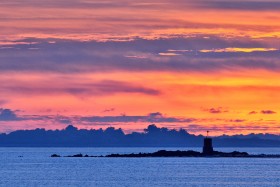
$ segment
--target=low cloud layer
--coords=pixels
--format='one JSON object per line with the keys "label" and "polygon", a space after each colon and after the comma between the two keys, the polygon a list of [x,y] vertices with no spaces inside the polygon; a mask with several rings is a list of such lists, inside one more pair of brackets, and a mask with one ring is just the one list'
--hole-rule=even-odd
{"label": "low cloud layer", "polygon": [[235,125],[237,124],[232,125],[226,124],[222,126],[220,125],[212,125],[207,127],[202,125],[194,124],[192,124],[187,126],[186,125],[185,129],[188,129],[189,132],[195,132],[193,133],[199,132],[203,132],[210,131],[210,136],[211,134],[211,133],[220,132],[227,133],[236,132],[236,134],[240,134],[239,132],[247,131],[250,132],[254,131],[261,132],[265,131],[272,130],[272,131],[278,128],[280,127],[278,127],[272,128],[272,127],[265,125],[247,125],[249,124],[243,125]]}
{"label": "low cloud layer", "polygon": [[[242,132],[252,133],[250,132],[268,132],[273,133],[278,127],[277,122],[272,120],[260,120],[250,121],[243,119],[229,119],[223,118],[215,119],[191,118],[171,116],[165,115],[159,112],[155,112],[144,115],[96,115],[82,116],[74,115],[76,116],[58,115],[17,115],[18,112],[10,109],[0,109],[0,116],[1,132],[9,132],[16,129],[9,124],[16,124],[18,129],[30,129],[34,128],[59,129],[63,128],[67,125],[73,124],[81,128],[91,128],[96,129],[104,127],[115,127],[117,128],[122,127],[127,132],[135,131],[135,125],[140,129],[150,124],[156,124],[163,127],[167,127],[179,129],[182,128],[189,132],[197,134],[205,132],[209,130],[213,134],[239,134]],[[273,111],[266,110],[265,114],[274,114]],[[275,124],[275,126],[271,126],[271,124]],[[107,110],[111,111],[113,110],[109,109]]]}
{"label": "low cloud layer", "polygon": [[194,119],[188,118],[180,118],[164,116],[164,115],[158,112],[154,113],[151,113],[146,116],[128,116],[124,115],[120,116],[100,116],[84,117],[79,120],[84,121],[90,122],[105,123],[118,123],[120,122],[125,123],[129,123],[134,122],[134,123],[138,122],[153,123],[180,123],[184,122],[188,123],[194,121]]}

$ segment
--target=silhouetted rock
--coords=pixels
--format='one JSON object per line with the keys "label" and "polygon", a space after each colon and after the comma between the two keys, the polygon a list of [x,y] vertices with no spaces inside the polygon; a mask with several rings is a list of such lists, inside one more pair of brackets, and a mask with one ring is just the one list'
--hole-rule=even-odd
{"label": "silhouetted rock", "polygon": [[79,153],[81,154],[72,155],[66,157],[83,157],[83,154]]}
{"label": "silhouetted rock", "polygon": [[[273,155],[263,154],[251,155],[246,152],[240,152],[236,151],[230,152],[229,153],[225,152],[213,151],[212,154],[205,154],[195,151],[190,150],[186,151],[178,151],[180,150],[174,151],[161,150],[156,152],[150,153],[142,153],[120,154],[111,154],[103,156],[92,156],[79,154],[67,156],[66,157],[86,158],[93,157],[100,157],[98,158],[107,157],[117,158],[119,157],[134,158],[155,157],[199,157],[203,158],[204,157],[211,158],[226,157],[231,158],[235,157],[242,158],[280,158],[280,155]],[[60,157],[60,155],[54,154],[50,157]]]}
{"label": "silhouetted rock", "polygon": [[52,154],[51,157],[62,157],[60,155],[56,154]]}
{"label": "silhouetted rock", "polygon": [[[186,151],[179,151],[181,150],[174,151],[160,150],[156,152],[150,153],[141,153],[141,152],[137,154],[133,153],[129,154],[111,154],[104,156],[106,157],[240,157],[244,158],[245,157],[266,158],[280,158],[280,155],[267,155],[263,154],[257,155],[250,155],[246,152],[240,152],[236,151],[230,152],[229,153],[225,152],[214,151],[212,144],[212,138],[206,137],[204,140],[203,149],[202,153],[195,151],[190,150]],[[87,155],[83,156],[81,153],[75,155],[69,156],[66,157],[103,157],[103,156],[89,156]],[[58,155],[54,154],[50,157],[58,157],[56,156]],[[154,126],[149,127],[154,130]]]}
{"label": "silhouetted rock", "polygon": [[[104,157],[250,157],[250,155],[246,152],[240,152],[236,151],[228,153],[224,152],[214,151],[212,144],[212,138],[206,137],[205,139],[204,137],[204,142],[203,149],[202,153],[195,151],[190,150],[186,151],[179,151],[181,150],[174,151],[170,151],[162,150],[152,153],[143,153],[133,154],[135,153],[129,154],[111,154]],[[261,157],[266,157],[265,155],[261,155]],[[155,128],[153,127],[149,127],[153,129]]]}
{"label": "silhouetted rock", "polygon": [[162,150],[152,153],[143,153],[133,154],[135,153],[129,154],[112,154],[104,156],[106,157],[248,157],[250,156],[248,153],[244,152],[240,152],[236,151],[228,153],[223,152],[213,151],[212,154],[205,154],[198,152],[190,150],[188,151],[182,151],[176,150],[178,151],[171,151]]}

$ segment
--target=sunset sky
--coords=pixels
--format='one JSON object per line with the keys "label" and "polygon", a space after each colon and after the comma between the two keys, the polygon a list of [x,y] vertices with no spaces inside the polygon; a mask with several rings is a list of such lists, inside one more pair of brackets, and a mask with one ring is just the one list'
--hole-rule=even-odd
{"label": "sunset sky", "polygon": [[125,132],[140,131],[152,123],[160,127],[177,128],[185,128],[189,133],[204,134],[209,129],[211,135],[232,134],[265,133],[280,134],[280,0],[274,0],[116,0],[47,0],[43,1],[33,0],[0,0],[0,132],[9,132],[19,129],[32,129],[36,128],[61,129],[71,124],[80,128],[93,129],[110,127],[123,128]]}

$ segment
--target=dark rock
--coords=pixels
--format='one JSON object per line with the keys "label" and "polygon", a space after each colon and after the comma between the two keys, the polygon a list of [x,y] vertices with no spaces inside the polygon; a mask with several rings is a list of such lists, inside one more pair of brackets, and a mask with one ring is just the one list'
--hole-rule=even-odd
{"label": "dark rock", "polygon": [[222,152],[214,151],[210,154],[201,153],[199,152],[190,150],[186,151],[182,151],[176,150],[178,151],[171,151],[162,150],[152,153],[143,153],[133,154],[135,153],[129,154],[112,154],[104,156],[106,157],[248,157],[250,156],[248,153],[244,152],[240,152],[236,151],[228,153]]}
{"label": "dark rock", "polygon": [[51,157],[61,157],[61,156],[56,154],[52,154]]}
{"label": "dark rock", "polygon": [[80,154],[73,155],[71,156],[72,155],[66,157],[84,157],[82,156],[84,155],[80,153]]}

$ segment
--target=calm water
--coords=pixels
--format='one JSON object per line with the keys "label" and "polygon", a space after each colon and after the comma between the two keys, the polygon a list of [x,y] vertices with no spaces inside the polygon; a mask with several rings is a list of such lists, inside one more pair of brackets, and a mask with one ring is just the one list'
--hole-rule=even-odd
{"label": "calm water", "polygon": [[[153,152],[161,149],[174,150],[186,150],[191,149],[200,151],[200,148],[98,148],[0,148],[0,186],[103,186],[186,186],[280,186],[280,159],[240,158],[50,158],[49,156],[54,153],[62,155],[70,155],[80,153],[92,155],[103,155],[111,153]],[[228,151],[238,150],[241,151],[246,151],[252,154],[264,153],[269,154],[280,154],[280,148],[218,148],[215,150]]]}

